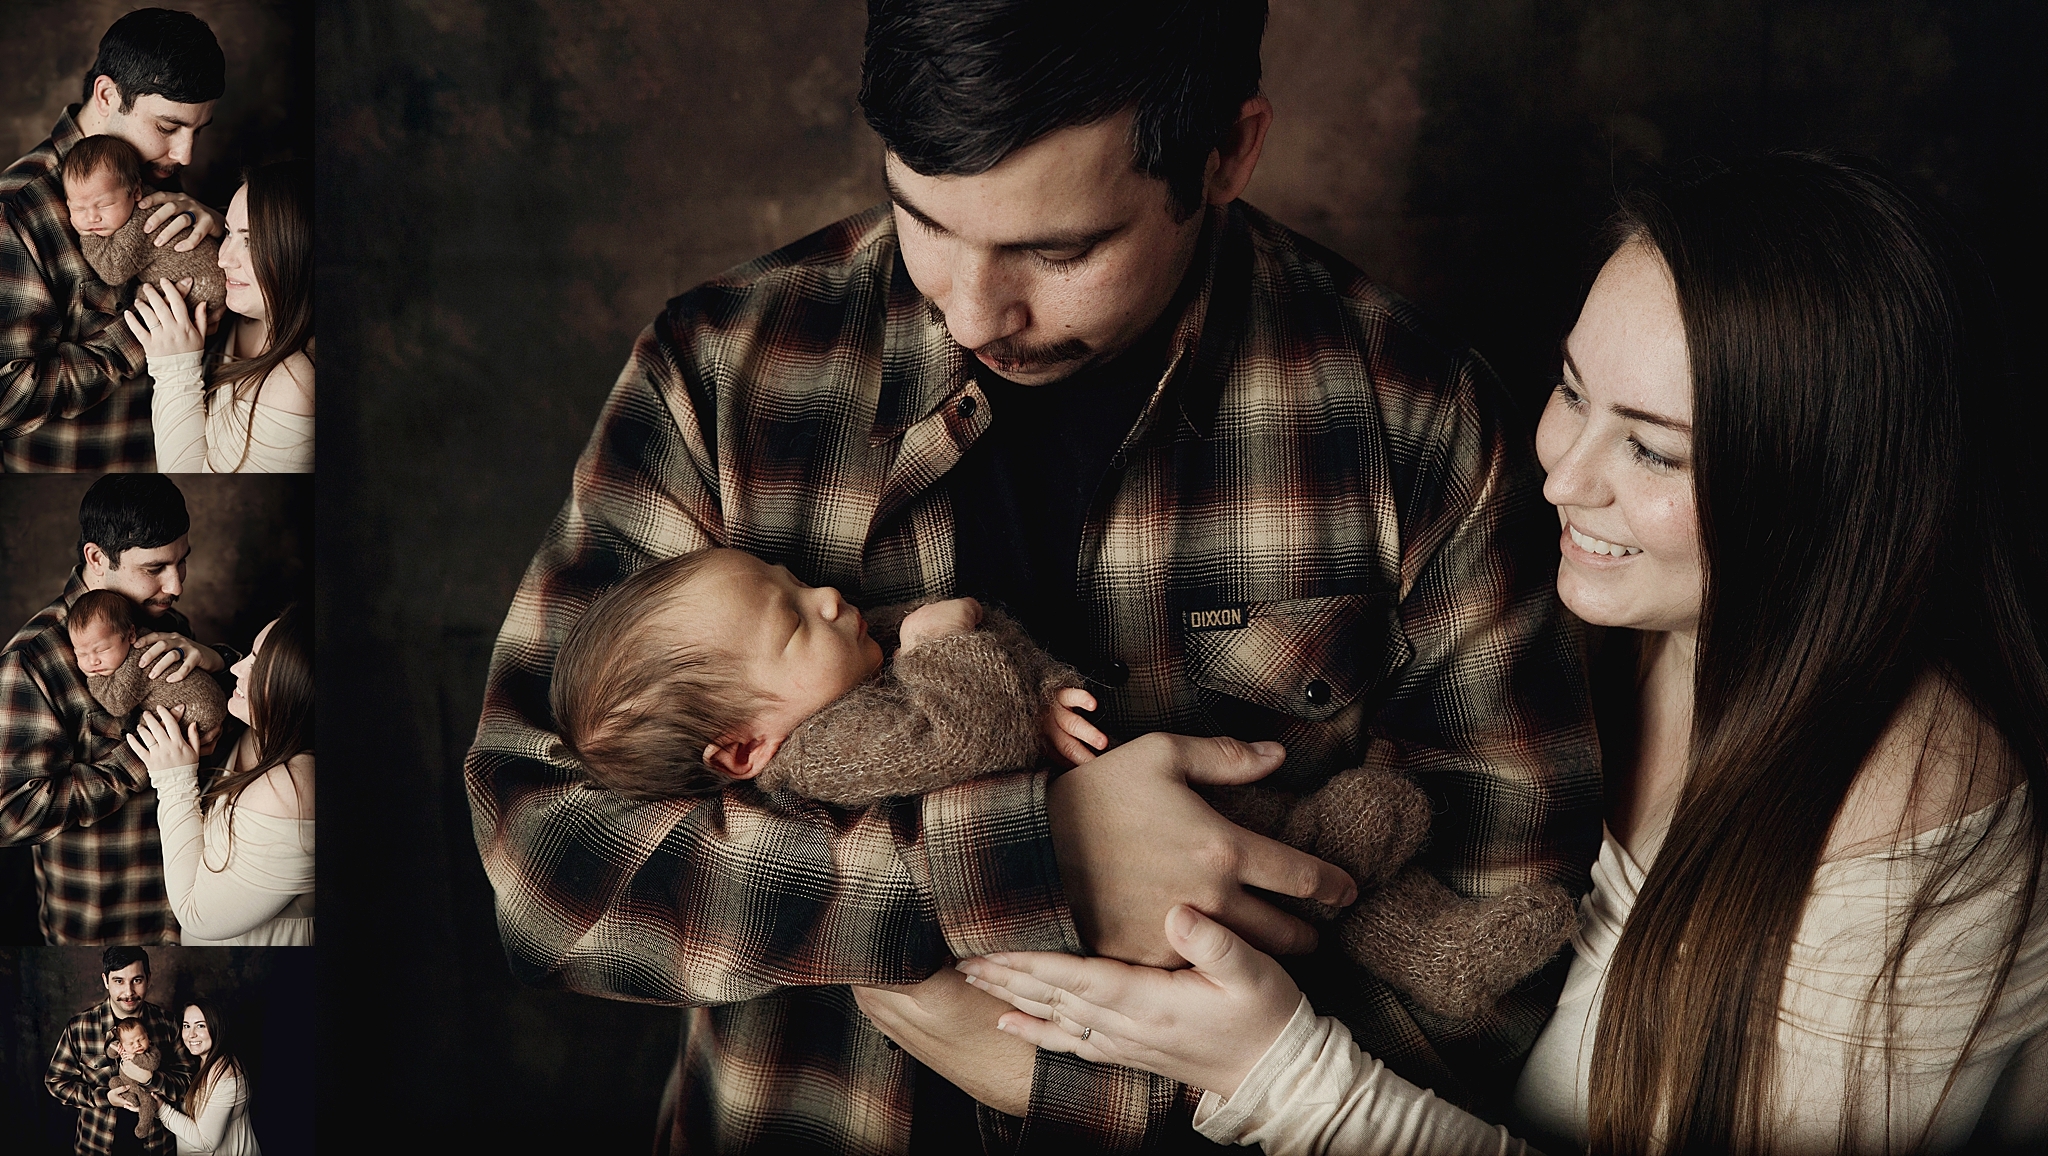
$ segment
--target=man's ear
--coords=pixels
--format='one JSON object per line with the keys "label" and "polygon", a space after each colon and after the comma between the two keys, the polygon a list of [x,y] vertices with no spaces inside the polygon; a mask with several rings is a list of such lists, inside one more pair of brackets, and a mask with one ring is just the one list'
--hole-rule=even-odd
{"label": "man's ear", "polygon": [[95,543],[87,542],[83,548],[83,560],[86,574],[103,575],[113,568],[105,551]]}
{"label": "man's ear", "polygon": [[784,738],[753,735],[717,741],[707,745],[703,753],[705,764],[734,779],[745,780],[757,777],[772,759],[782,744]]}
{"label": "man's ear", "polygon": [[1255,95],[1243,104],[1238,118],[1211,155],[1205,172],[1204,198],[1209,204],[1224,205],[1238,198],[1250,181],[1262,151],[1264,141],[1273,119],[1273,107],[1264,95]]}
{"label": "man's ear", "polygon": [[110,76],[103,73],[94,78],[91,102],[104,113],[110,113],[119,109],[122,94],[118,85]]}

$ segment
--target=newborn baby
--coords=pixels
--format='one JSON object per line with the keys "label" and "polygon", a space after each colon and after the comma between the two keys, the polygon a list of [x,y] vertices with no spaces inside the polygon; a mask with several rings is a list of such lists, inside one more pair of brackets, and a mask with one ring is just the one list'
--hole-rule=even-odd
{"label": "newborn baby", "polygon": [[560,733],[596,784],[640,799],[673,799],[714,793],[739,780],[849,807],[928,791],[990,773],[1031,769],[1052,753],[1077,763],[1107,745],[1107,738],[1073,711],[1096,706],[1073,670],[1049,658],[1008,618],[967,598],[877,611],[875,630],[899,643],[891,662],[862,614],[831,588],[814,588],[740,550],[707,549],[649,566],[597,599],[572,628],[557,658],[549,696]]}
{"label": "newborn baby", "polygon": [[[138,1016],[117,1020],[115,1041],[109,1047],[114,1056],[147,1071],[154,1072],[160,1067],[161,1055],[154,1047],[146,1024]],[[134,1133],[137,1138],[144,1138],[154,1125],[158,1111],[158,1103],[147,1087],[123,1073],[117,1065],[110,1081],[110,1089],[128,1089],[136,1100],[138,1120]]]}
{"label": "newborn baby", "polygon": [[141,651],[135,647],[138,632],[128,600],[113,590],[93,590],[80,595],[70,607],[65,623],[80,670],[87,675],[88,689],[97,702],[116,718],[124,717],[137,707],[184,707],[182,721],[197,724],[202,735],[219,726],[226,714],[226,697],[217,682],[196,668],[178,683],[149,678],[140,665]]}
{"label": "newborn baby", "polygon": [[145,282],[193,280],[185,295],[189,303],[208,302],[214,317],[225,305],[225,282],[218,260],[218,241],[209,236],[188,252],[178,252],[175,241],[158,248],[143,227],[147,216],[136,212],[137,203],[147,192],[142,180],[140,154],[125,139],[99,134],[79,141],[65,156],[60,169],[72,226],[78,232],[83,255],[101,280],[112,287],[139,277]]}

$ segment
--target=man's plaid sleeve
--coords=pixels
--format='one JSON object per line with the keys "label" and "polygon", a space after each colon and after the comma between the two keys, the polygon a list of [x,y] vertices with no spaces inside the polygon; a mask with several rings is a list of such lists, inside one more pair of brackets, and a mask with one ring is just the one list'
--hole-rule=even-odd
{"label": "man's plaid sleeve", "polygon": [[0,655],[0,846],[43,842],[66,830],[90,825],[120,808],[135,787],[135,761],[126,746],[112,745],[98,763],[77,761],[73,737],[66,732],[63,713],[48,695],[45,678],[38,677],[37,662],[45,655],[32,638]]}
{"label": "man's plaid sleeve", "polygon": [[[145,360],[138,340],[117,314],[96,307],[83,292],[74,295],[71,318],[64,315],[36,259],[32,232],[10,203],[0,233],[0,436],[11,438],[30,433],[52,417],[73,418],[103,401],[120,382],[139,373]],[[109,289],[103,302],[118,308],[118,295]],[[64,333],[77,335],[75,340],[63,340]]]}
{"label": "man's plaid sleeve", "polygon": [[737,786],[714,798],[637,803],[585,784],[573,758],[553,732],[547,691],[555,653],[570,624],[602,590],[646,563],[728,540],[719,494],[746,479],[720,479],[709,424],[698,415],[715,404],[667,317],[643,334],[577,466],[572,491],[525,576],[494,650],[479,735],[465,765],[475,833],[496,896],[501,934],[516,971],[525,979],[613,997],[678,1005],[744,1001],[789,986],[907,983],[925,978],[952,954],[1003,946],[1073,947],[1076,941],[1048,851],[1043,776],[1015,775],[961,785],[935,795],[847,811]]}
{"label": "man's plaid sleeve", "polygon": [[105,1087],[95,1081],[82,1060],[88,1043],[84,1040],[85,1026],[75,1021],[67,1026],[61,1036],[46,1073],[45,1084],[51,1095],[68,1106],[84,1110],[88,1110],[105,1105]]}

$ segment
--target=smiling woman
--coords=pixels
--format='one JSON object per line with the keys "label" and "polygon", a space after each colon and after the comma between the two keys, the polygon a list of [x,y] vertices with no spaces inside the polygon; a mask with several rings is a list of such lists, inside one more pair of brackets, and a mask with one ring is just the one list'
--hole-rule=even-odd
{"label": "smiling woman", "polygon": [[[2048,654],[2027,584],[2044,571],[2010,504],[2019,490],[2008,374],[1988,286],[1943,219],[1865,163],[1781,153],[1626,200],[1605,263],[1572,333],[1537,440],[1562,525],[1558,592],[1621,660],[1618,696],[1600,718],[1610,788],[1604,838],[1563,995],[1523,1069],[1514,1104],[1522,1131],[1599,1153],[2040,1149],[2048,1122],[2048,910],[2040,880],[2048,838]],[[1040,1046],[1171,1074],[1210,1088],[1195,1119],[1211,1139],[1262,1144],[1266,1151],[1519,1151],[1521,1142],[1395,1078],[1298,997],[1287,974],[1218,924],[1180,907],[1166,928],[1194,972],[1162,973],[1063,956],[1009,954],[962,964],[976,983],[1015,1004],[1005,1026]]]}

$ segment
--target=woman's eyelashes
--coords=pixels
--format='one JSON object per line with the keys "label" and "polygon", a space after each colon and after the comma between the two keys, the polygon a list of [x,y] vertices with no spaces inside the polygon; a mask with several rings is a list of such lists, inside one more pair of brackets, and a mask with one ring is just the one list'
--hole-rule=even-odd
{"label": "woman's eyelashes", "polygon": [[[1688,463],[1685,454],[1654,450],[1632,433],[1625,440],[1632,458],[1647,468],[1659,473],[1667,473],[1684,469]],[[1562,403],[1573,412],[1584,414],[1588,403],[1581,393],[1572,386],[1568,377],[1560,377],[1553,389]]]}

